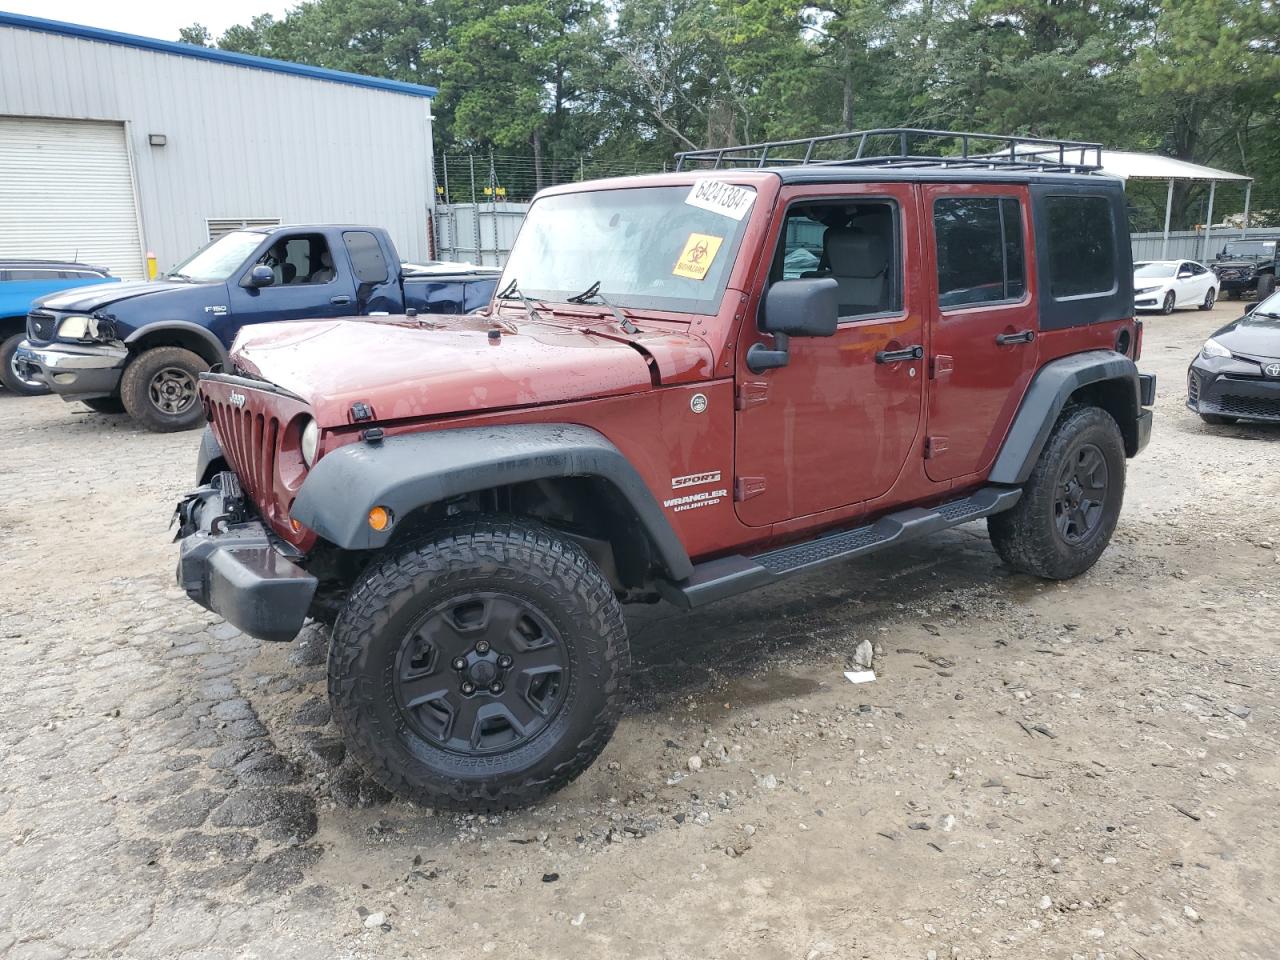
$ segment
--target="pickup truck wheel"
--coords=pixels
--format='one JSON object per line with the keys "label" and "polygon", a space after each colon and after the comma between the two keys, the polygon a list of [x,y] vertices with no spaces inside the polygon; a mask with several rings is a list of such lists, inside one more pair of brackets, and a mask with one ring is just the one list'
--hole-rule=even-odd
{"label": "pickup truck wheel", "polygon": [[126,411],[123,404],[119,397],[102,397],[81,400],[87,407],[97,413],[111,415],[122,414]]}
{"label": "pickup truck wheel", "polygon": [[450,525],[424,541],[375,561],[356,585],[334,628],[329,653],[328,684],[334,719],[354,757],[375,780],[395,794],[432,807],[493,810],[528,805],[569,783],[594,761],[614,731],[625,703],[630,661],[629,644],[619,604],[608,581],[578,545],[544,526],[518,520],[484,520]]}
{"label": "pickup truck wheel", "polygon": [[992,542],[1003,561],[1014,569],[1048,579],[1069,579],[1089,570],[1108,545],[1122,506],[1125,477],[1125,454],[1120,429],[1109,413],[1095,406],[1070,408],[1061,417],[1023,489],[1023,495],[1014,508],[988,518],[988,528]]}
{"label": "pickup truck wheel", "polygon": [[197,392],[199,374],[208,371],[209,365],[195,353],[179,347],[157,347],[144,352],[132,360],[125,369],[121,382],[121,397],[125,410],[146,429],[155,432],[171,432],[191,429],[200,425],[204,418]]}
{"label": "pickup truck wheel", "polygon": [[0,341],[0,380],[7,389],[18,395],[30,396],[46,394],[50,392],[48,387],[38,381],[27,379],[20,374],[15,364],[15,354],[18,346],[25,338],[25,333],[19,332]]}

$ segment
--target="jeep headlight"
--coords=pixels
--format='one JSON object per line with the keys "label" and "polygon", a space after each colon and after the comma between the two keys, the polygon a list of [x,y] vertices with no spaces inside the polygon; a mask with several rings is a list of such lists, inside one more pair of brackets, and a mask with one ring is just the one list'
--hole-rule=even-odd
{"label": "jeep headlight", "polygon": [[64,339],[77,340],[96,339],[98,332],[98,323],[94,317],[80,315],[65,317],[59,324],[57,330],[57,336]]}
{"label": "jeep headlight", "polygon": [[1216,358],[1228,358],[1232,356],[1231,351],[1213,338],[1209,338],[1204,344],[1201,351],[1202,356],[1207,359]]}
{"label": "jeep headlight", "polygon": [[300,442],[301,455],[308,470],[313,464],[318,450],[319,434],[318,425],[314,418],[309,418],[307,423],[302,432]]}

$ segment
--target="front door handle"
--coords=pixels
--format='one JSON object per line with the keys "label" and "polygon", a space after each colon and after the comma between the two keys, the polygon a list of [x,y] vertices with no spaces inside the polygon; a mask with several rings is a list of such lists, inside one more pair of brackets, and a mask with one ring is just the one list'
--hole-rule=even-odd
{"label": "front door handle", "polygon": [[352,302],[350,296],[341,295],[330,298],[330,303],[334,305],[348,305]]}
{"label": "front door handle", "polygon": [[924,348],[920,345],[915,345],[901,349],[878,351],[875,355],[876,363],[892,363],[896,362],[922,359],[924,355]]}
{"label": "front door handle", "polygon": [[995,340],[998,345],[1008,345],[1022,343],[1029,343],[1035,340],[1035,333],[1032,329],[1018,332],[1006,334],[1004,333],[996,335]]}

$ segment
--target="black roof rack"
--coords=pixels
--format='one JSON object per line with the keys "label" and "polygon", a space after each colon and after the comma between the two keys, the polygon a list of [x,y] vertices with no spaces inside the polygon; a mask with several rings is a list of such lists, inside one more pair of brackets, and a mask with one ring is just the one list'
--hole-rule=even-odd
{"label": "black roof rack", "polygon": [[1102,144],[1021,136],[910,128],[880,128],[820,136],[678,152],[676,170],[784,166],[937,166],[988,169],[1015,168],[1050,172],[1089,173],[1102,169]]}

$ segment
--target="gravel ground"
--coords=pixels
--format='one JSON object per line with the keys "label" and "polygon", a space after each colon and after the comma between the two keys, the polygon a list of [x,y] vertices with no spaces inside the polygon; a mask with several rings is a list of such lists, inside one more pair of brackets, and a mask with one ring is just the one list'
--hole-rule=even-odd
{"label": "gravel ground", "polygon": [[[391,800],[345,761],[323,698],[324,632],[312,626],[292,645],[261,644],[196,608],[172,587],[171,505],[188,486],[199,435],[156,436],[54,399],[0,396],[0,691],[0,955],[7,957],[448,957],[879,958],[1275,958],[1280,956],[1280,852],[1277,848],[1280,558],[1280,427],[1208,428],[1182,407],[1185,366],[1204,337],[1236,309],[1149,319],[1143,368],[1161,375],[1152,446],[1130,466],[1127,504],[1112,546],[1090,574],[1064,585],[1043,583],[1002,569],[978,524],[869,561],[854,562],[690,616],[659,608],[631,612],[637,672],[631,709],[601,760],[571,787],[537,809],[499,817],[440,814]],[[855,687],[841,677],[872,646],[878,679]]]}

